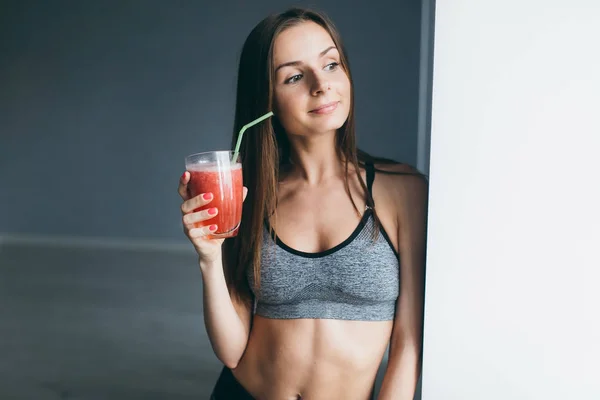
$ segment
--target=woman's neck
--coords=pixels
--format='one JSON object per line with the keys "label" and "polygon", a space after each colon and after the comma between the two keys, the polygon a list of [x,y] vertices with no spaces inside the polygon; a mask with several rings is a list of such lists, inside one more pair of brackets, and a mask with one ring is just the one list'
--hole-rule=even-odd
{"label": "woman's neck", "polygon": [[345,167],[340,155],[335,146],[335,137],[322,137],[318,138],[300,138],[291,141],[290,152],[290,163],[285,170],[286,179],[302,180],[307,184],[311,186],[342,177],[345,172]]}

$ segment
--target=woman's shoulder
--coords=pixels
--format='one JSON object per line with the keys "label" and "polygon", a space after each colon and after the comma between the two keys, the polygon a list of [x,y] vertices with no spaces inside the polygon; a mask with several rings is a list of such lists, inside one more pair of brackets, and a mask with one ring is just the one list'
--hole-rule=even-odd
{"label": "woman's shoulder", "polygon": [[388,173],[394,175],[423,175],[415,167],[409,164],[398,162],[379,162],[375,161],[373,164],[377,172]]}
{"label": "woman's shoulder", "polygon": [[411,184],[412,181],[427,183],[427,176],[412,165],[398,162],[373,162],[377,180],[385,181],[388,184],[393,184],[393,186]]}
{"label": "woman's shoulder", "polygon": [[390,199],[398,206],[406,206],[415,202],[421,202],[426,201],[428,189],[428,180],[426,175],[413,166],[403,163],[396,163],[386,162],[380,163],[374,162],[375,171],[374,190],[380,193],[380,195]]}

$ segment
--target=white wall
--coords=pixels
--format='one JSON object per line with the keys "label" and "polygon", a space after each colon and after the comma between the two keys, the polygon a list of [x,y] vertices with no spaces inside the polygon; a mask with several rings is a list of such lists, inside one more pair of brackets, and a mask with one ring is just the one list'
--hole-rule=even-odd
{"label": "white wall", "polygon": [[595,0],[513,0],[493,1],[471,0],[437,1],[436,9],[430,178],[430,201],[423,396],[425,400],[600,399],[600,294],[599,287],[600,253],[600,4]]}

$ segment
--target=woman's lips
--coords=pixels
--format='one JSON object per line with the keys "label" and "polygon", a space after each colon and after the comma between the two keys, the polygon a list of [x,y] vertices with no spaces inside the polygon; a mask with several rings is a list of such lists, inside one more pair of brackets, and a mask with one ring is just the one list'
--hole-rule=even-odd
{"label": "woman's lips", "polygon": [[319,114],[326,114],[330,113],[336,109],[339,103],[340,102],[336,101],[334,102],[328,103],[310,111],[310,113]]}

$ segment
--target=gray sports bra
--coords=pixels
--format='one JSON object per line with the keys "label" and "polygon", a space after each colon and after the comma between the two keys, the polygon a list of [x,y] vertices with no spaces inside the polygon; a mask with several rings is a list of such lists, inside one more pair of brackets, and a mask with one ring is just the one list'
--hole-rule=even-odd
{"label": "gray sports bra", "polygon": [[[374,222],[372,209],[367,208],[354,232],[342,243],[326,251],[315,253],[307,253],[290,248],[275,235],[270,235],[267,221],[263,233],[263,242],[261,258],[261,282],[260,289],[255,288],[252,268],[248,268],[247,277],[255,298],[255,313],[263,317],[280,319],[315,318],[375,321],[390,320],[394,318],[396,301],[399,295],[400,273],[399,257],[392,245],[388,236],[382,227],[376,240],[372,238]],[[374,165],[366,165],[368,191],[371,192],[374,178]]]}

